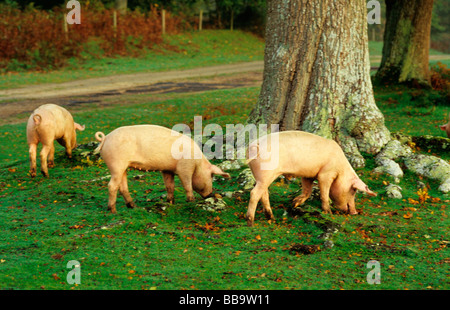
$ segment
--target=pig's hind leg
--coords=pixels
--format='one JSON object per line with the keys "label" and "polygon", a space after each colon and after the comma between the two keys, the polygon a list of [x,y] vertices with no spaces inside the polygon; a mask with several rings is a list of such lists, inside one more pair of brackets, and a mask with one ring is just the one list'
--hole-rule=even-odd
{"label": "pig's hind leg", "polygon": [[126,203],[126,206],[129,208],[135,208],[136,206],[132,199],[132,198],[129,192],[127,180],[127,172],[125,171],[122,176],[122,178],[121,182],[119,186],[119,191],[123,197]]}
{"label": "pig's hind leg", "polygon": [[164,172],[166,171],[162,172],[163,178],[167,193],[167,202],[169,202],[171,204],[175,203],[174,202],[174,174],[170,172]]}
{"label": "pig's hind leg", "polygon": [[304,203],[310,196],[312,192],[312,187],[314,179],[310,178],[307,178],[303,177],[302,180],[302,193],[293,200],[293,208],[295,208]]}
{"label": "pig's hind leg", "polygon": [[52,168],[55,167],[54,160],[54,156],[55,150],[54,143],[52,143],[51,146],[48,157],[48,168]]}
{"label": "pig's hind leg", "polygon": [[[108,165],[109,171],[110,169],[111,177],[110,181],[108,184],[108,208],[111,212],[112,213],[116,213],[116,208],[117,192],[122,184],[123,183],[124,173],[126,179],[126,172],[127,166],[117,165]],[[128,193],[128,189],[126,185],[126,190]],[[121,194],[123,190],[125,189],[121,189]]]}
{"label": "pig's hind leg", "polygon": [[36,172],[37,168],[36,162],[37,148],[37,144],[33,144],[35,143],[29,145],[29,149],[30,167],[29,173],[32,178],[33,178],[36,176]]}
{"label": "pig's hind leg", "polygon": [[52,147],[50,143],[43,143],[43,146],[40,153],[41,165],[41,173],[42,173],[44,177],[49,177],[47,161],[48,160],[48,156],[50,152]]}
{"label": "pig's hind leg", "polygon": [[261,198],[262,203],[264,212],[267,219],[273,221],[275,220],[272,210],[270,206],[270,202],[268,188],[263,194]]}

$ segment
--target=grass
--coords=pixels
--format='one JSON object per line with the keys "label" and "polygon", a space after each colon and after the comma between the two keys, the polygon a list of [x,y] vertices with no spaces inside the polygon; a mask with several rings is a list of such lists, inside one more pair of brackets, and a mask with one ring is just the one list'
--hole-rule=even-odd
{"label": "grass", "polygon": [[[0,149],[0,228],[2,232],[0,246],[0,289],[88,289],[208,289],[256,289],[260,290],[313,289],[448,289],[448,197],[437,191],[438,184],[428,179],[420,180],[430,187],[424,203],[418,203],[417,176],[407,172],[401,183],[404,199],[390,199],[385,196],[383,182],[389,182],[388,177],[371,173],[375,166],[373,156],[366,155],[367,166],[357,172],[371,189],[379,193],[377,197],[357,196],[358,216],[338,214],[306,217],[289,215],[290,204],[299,188],[299,180],[285,181],[279,178],[269,190],[276,223],[267,223],[259,206],[254,228],[247,227],[244,219],[249,197],[248,191],[224,199],[228,205],[227,210],[214,212],[203,210],[193,202],[185,202],[185,194],[176,177],[175,205],[163,209],[157,205],[165,191],[162,178],[158,172],[140,173],[132,170],[129,175],[130,191],[139,208],[127,209],[121,196],[118,197],[118,214],[110,214],[106,208],[108,179],[98,179],[109,174],[106,166],[95,158],[87,159],[79,155],[70,160],[65,157],[63,148],[56,144],[56,167],[50,170],[50,178],[45,179],[40,175],[33,179],[28,176],[28,158],[24,123],[0,126],[0,145],[7,146]],[[203,124],[216,123],[223,126],[228,123],[243,123],[258,97],[259,88],[240,88],[193,94],[183,94],[171,99],[150,102],[144,95],[125,95],[124,100],[133,100],[136,104],[77,112],[74,117],[77,122],[86,125],[86,130],[78,135],[78,143],[87,143],[94,140],[93,134],[99,130],[107,133],[122,125],[152,123],[170,127],[177,123],[188,123],[197,115],[203,115]],[[443,136],[435,126],[442,122],[448,108],[441,106],[419,108],[406,94],[408,89],[375,89],[378,106],[385,113],[388,129],[415,135],[426,133]],[[217,178],[213,185],[219,193],[241,189],[236,178],[241,170],[230,170],[231,180]],[[367,284],[367,263],[374,258],[381,263],[381,285]],[[81,263],[81,285],[68,284],[66,263],[75,259]],[[341,227],[332,238],[335,246],[326,249],[320,236],[324,231],[324,223],[332,223]],[[314,254],[304,254],[290,249],[297,244],[320,247]],[[320,201],[313,199],[307,201],[305,209],[320,210]],[[448,160],[448,155],[436,154]]]}
{"label": "grass", "polygon": [[83,59],[68,59],[68,66],[59,70],[44,72],[25,72],[9,73],[0,75],[0,89],[16,88],[26,85],[45,83],[58,83],[81,79],[100,77],[121,74],[126,74],[144,72],[152,72],[188,69],[196,67],[262,60],[264,52],[264,41],[251,34],[242,31],[214,30],[204,30],[200,32],[191,32],[165,36],[163,44],[143,53],[141,57],[103,57],[94,43],[84,54]]}

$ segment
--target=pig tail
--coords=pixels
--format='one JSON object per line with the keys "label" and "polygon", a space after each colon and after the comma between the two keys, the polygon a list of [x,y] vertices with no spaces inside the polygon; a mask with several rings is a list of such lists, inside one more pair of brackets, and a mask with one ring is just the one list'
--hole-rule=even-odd
{"label": "pig tail", "polygon": [[94,153],[98,153],[102,149],[105,139],[105,134],[102,132],[96,132],[95,135],[96,140],[100,142],[99,146],[95,149]]}

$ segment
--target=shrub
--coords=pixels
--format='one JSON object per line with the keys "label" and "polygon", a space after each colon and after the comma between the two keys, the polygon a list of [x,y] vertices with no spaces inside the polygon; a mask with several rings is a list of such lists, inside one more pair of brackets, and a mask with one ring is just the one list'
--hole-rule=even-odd
{"label": "shrub", "polygon": [[[135,54],[143,48],[150,48],[155,44],[162,43],[162,35],[160,11],[153,7],[145,14],[137,10],[129,12],[125,15],[117,14],[117,28],[113,29],[113,9],[103,9],[97,10],[91,9],[82,11],[80,24],[67,25],[67,34],[64,30],[65,15],[68,11],[64,9],[56,9],[52,11],[43,11],[30,6],[23,10],[14,7],[2,5],[0,9],[0,60],[0,70],[4,71],[15,70],[42,69],[56,68],[65,65],[68,59],[72,57],[94,57],[93,51],[97,51],[100,56],[124,55]],[[181,18],[166,12],[166,33],[177,33],[181,25]]]}

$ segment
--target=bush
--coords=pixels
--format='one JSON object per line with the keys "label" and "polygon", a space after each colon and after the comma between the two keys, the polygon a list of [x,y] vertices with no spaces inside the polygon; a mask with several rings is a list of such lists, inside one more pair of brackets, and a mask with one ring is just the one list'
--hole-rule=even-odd
{"label": "bush", "polygon": [[[69,32],[65,33],[63,25],[68,11],[64,9],[56,9],[52,11],[43,11],[30,6],[23,10],[14,7],[2,5],[0,9],[1,18],[0,23],[0,71],[50,69],[64,66],[70,57],[94,57],[92,51],[97,51],[100,56],[125,55],[134,54],[144,48],[150,48],[155,44],[162,43],[162,35],[160,11],[153,7],[145,14],[137,10],[129,12],[125,15],[117,15],[117,28],[113,29],[113,9],[89,10],[83,10],[81,16],[81,24],[66,25]],[[181,26],[181,18],[166,12],[166,32],[172,34],[178,32]],[[89,49],[83,54],[85,48]]]}

